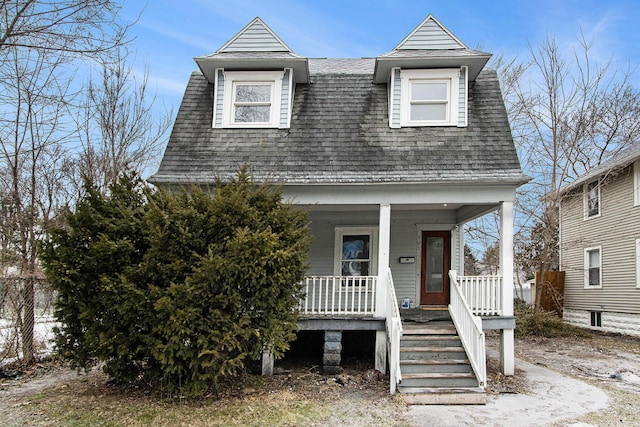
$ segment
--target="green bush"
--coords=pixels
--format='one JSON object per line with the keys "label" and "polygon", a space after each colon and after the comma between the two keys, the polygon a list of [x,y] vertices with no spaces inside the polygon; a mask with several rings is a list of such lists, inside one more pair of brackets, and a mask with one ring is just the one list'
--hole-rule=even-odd
{"label": "green bush", "polygon": [[515,337],[527,337],[532,336],[554,338],[558,337],[581,336],[589,336],[589,332],[565,323],[556,313],[545,311],[540,309],[536,310],[533,306],[520,299],[514,299],[514,311],[516,318],[516,322]]}
{"label": "green bush", "polygon": [[86,195],[69,218],[67,229],[55,231],[42,247],[41,258],[48,277],[58,292],[56,315],[63,326],[56,332],[59,352],[77,366],[86,367],[97,361],[105,362],[105,371],[117,381],[141,380],[198,395],[243,371],[246,361],[257,359],[266,348],[280,358],[293,338],[297,322],[296,304],[300,295],[299,281],[303,280],[310,241],[307,214],[283,202],[280,189],[255,183],[242,171],[228,183],[217,182],[212,196],[196,186],[176,193],[150,192],[137,180],[125,177],[111,189],[108,197],[101,196],[88,185]]}

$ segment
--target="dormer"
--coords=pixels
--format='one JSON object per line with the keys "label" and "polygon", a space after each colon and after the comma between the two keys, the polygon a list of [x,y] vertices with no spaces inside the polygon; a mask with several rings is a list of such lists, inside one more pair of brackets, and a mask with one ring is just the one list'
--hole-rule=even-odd
{"label": "dormer", "polygon": [[469,82],[473,82],[490,58],[490,54],[470,49],[434,17],[430,15],[391,51],[382,55],[375,60],[374,83],[380,84],[387,83],[389,90],[389,124],[390,128],[431,126],[452,126],[463,127],[467,126],[467,104]]}
{"label": "dormer", "polygon": [[308,59],[294,53],[259,17],[252,21],[214,53],[204,56],[194,58],[204,76],[213,86],[213,114],[212,127],[217,128],[289,128],[290,124],[293,98],[296,83],[309,83]]}

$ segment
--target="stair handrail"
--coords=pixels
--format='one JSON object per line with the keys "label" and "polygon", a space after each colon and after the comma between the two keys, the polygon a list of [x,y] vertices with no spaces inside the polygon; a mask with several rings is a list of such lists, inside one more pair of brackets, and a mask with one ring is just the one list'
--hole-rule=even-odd
{"label": "stair handrail", "polygon": [[484,389],[486,385],[486,358],[485,335],[482,329],[482,321],[480,317],[474,315],[469,306],[465,298],[460,285],[457,279],[457,273],[452,270],[449,273],[451,286],[449,311],[473,370],[478,380],[479,388]]}
{"label": "stair handrail", "polygon": [[388,339],[388,349],[390,380],[390,394],[395,394],[398,384],[402,381],[402,377],[400,365],[400,341],[403,331],[401,319],[394,285],[391,270],[387,269],[386,276],[387,274],[386,287],[387,291],[386,324]]}

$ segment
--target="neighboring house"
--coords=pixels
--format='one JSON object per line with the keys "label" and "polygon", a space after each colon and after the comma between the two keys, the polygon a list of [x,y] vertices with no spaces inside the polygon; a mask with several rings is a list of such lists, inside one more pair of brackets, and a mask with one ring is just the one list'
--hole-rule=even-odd
{"label": "neighboring house", "polygon": [[[495,70],[484,69],[491,55],[470,49],[430,15],[391,51],[376,58],[348,59],[310,59],[296,54],[257,17],[213,54],[194,58],[201,71],[191,75],[161,166],[150,181],[158,185],[207,184],[233,176],[241,166],[248,166],[255,179],[282,185],[285,197],[309,209],[314,240],[310,250],[309,276],[303,285],[307,297],[301,303],[300,329],[325,331],[324,372],[335,372],[340,362],[342,330],[375,330],[375,368],[390,372],[390,388],[417,396],[434,390],[429,385],[440,386],[442,391],[470,383],[482,391],[486,381],[483,327],[502,330],[501,359],[504,373],[513,375],[513,206],[516,188],[529,179],[521,172]],[[466,352],[452,354],[452,364],[471,364],[473,371],[455,375],[453,381],[438,383],[441,360],[413,360],[428,350],[409,351],[430,338],[408,341],[408,337],[428,333],[424,330],[416,331],[400,321],[412,310],[399,310],[399,305],[449,309]],[[463,275],[463,224],[497,209],[502,214],[500,249],[502,276],[457,277]],[[269,357],[264,357],[263,368],[267,373],[271,369]],[[440,343],[447,350],[455,344]]]}
{"label": "neighboring house", "polygon": [[560,268],[565,271],[564,304],[563,317],[568,323],[587,328],[640,336],[640,141],[632,145],[563,189],[560,207]]}

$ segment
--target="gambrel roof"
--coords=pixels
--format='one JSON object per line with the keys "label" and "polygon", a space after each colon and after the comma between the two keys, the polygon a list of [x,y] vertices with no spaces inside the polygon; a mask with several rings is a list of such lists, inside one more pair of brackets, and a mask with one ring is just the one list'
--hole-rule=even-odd
{"label": "gambrel roof", "polygon": [[291,127],[287,129],[236,129],[212,128],[212,85],[199,73],[192,73],[159,171],[151,178],[154,183],[210,183],[217,177],[226,178],[235,174],[239,167],[247,165],[256,179],[292,184],[387,183],[399,182],[422,183],[503,183],[518,184],[528,180],[521,172],[495,70],[484,70],[470,87],[468,125],[464,127],[419,127],[391,129],[388,120],[388,97],[386,85],[372,84],[375,59],[309,59],[311,83],[297,86],[293,104]]}

